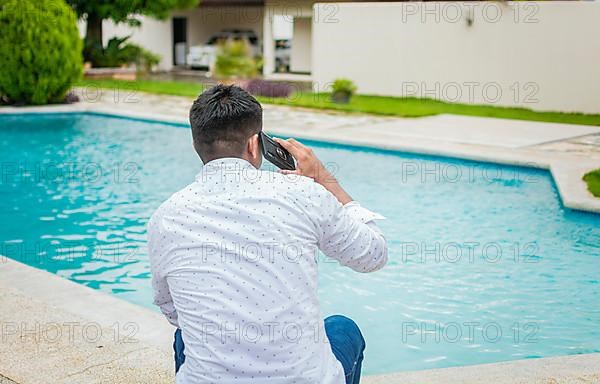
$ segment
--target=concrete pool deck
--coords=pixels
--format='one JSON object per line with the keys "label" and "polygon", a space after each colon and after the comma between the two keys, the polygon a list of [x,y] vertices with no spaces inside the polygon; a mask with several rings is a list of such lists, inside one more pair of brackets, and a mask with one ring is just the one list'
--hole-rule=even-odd
{"label": "concrete pool deck", "polygon": [[[6,258],[0,256],[0,324],[2,328],[0,348],[0,384],[59,383],[173,383],[173,368],[171,350],[172,327],[157,313]],[[549,169],[553,175],[564,205],[569,208],[600,212],[600,200],[591,196],[581,178],[584,173],[600,166],[600,127],[529,122],[447,115],[408,119],[332,113],[265,105],[265,129],[274,134],[411,152]],[[426,383],[600,383],[600,354],[589,354],[392,374],[365,378],[362,382],[367,384]],[[187,123],[187,114],[192,98],[153,95],[139,93],[127,102],[109,92],[89,101],[74,105],[24,108],[1,107],[0,113],[80,112],[89,111],[162,121]]]}

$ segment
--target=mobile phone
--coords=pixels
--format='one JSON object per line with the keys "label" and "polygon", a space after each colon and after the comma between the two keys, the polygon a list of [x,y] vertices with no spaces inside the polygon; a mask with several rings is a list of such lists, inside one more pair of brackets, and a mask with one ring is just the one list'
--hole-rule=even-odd
{"label": "mobile phone", "polygon": [[280,144],[276,142],[262,131],[259,133],[259,137],[261,148],[262,153],[265,158],[279,168],[285,170],[296,170],[295,162],[291,154],[284,148]]}

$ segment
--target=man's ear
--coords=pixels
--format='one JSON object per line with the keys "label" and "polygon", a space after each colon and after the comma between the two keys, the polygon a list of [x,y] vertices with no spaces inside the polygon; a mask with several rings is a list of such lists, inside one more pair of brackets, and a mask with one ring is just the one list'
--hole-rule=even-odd
{"label": "man's ear", "polygon": [[247,146],[247,151],[249,155],[250,159],[249,159],[252,164],[257,168],[259,168],[262,162],[262,156],[258,134],[255,134],[248,139]]}

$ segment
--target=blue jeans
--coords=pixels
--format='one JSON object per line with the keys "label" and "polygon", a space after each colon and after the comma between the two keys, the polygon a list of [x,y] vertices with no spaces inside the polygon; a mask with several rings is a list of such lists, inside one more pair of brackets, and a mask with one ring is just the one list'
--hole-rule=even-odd
{"label": "blue jeans", "polygon": [[[334,354],[343,367],[345,375],[346,384],[358,384],[360,380],[363,352],[365,348],[365,341],[358,326],[353,320],[341,315],[333,315],[324,320],[326,334],[330,342],[331,348]],[[185,361],[185,346],[181,334],[181,329],[176,329],[173,347],[175,354],[175,370],[177,373],[181,366]]]}

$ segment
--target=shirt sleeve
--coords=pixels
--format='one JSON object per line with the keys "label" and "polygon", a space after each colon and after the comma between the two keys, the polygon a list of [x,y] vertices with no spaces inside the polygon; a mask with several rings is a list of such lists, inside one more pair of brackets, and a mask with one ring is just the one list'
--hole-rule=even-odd
{"label": "shirt sleeve", "polygon": [[159,221],[160,219],[156,213],[148,223],[148,251],[150,263],[152,278],[153,297],[154,297],[153,303],[158,306],[169,322],[174,326],[179,328],[177,312],[173,303],[166,277],[165,262],[166,255],[161,251],[160,240],[162,236]]}
{"label": "shirt sleeve", "polygon": [[371,272],[382,268],[388,261],[386,240],[374,221],[384,217],[363,207],[357,202],[353,201],[343,206],[330,192],[317,183],[315,202],[319,202],[315,212],[319,238],[318,245],[325,255],[336,260],[341,264],[359,272]]}

